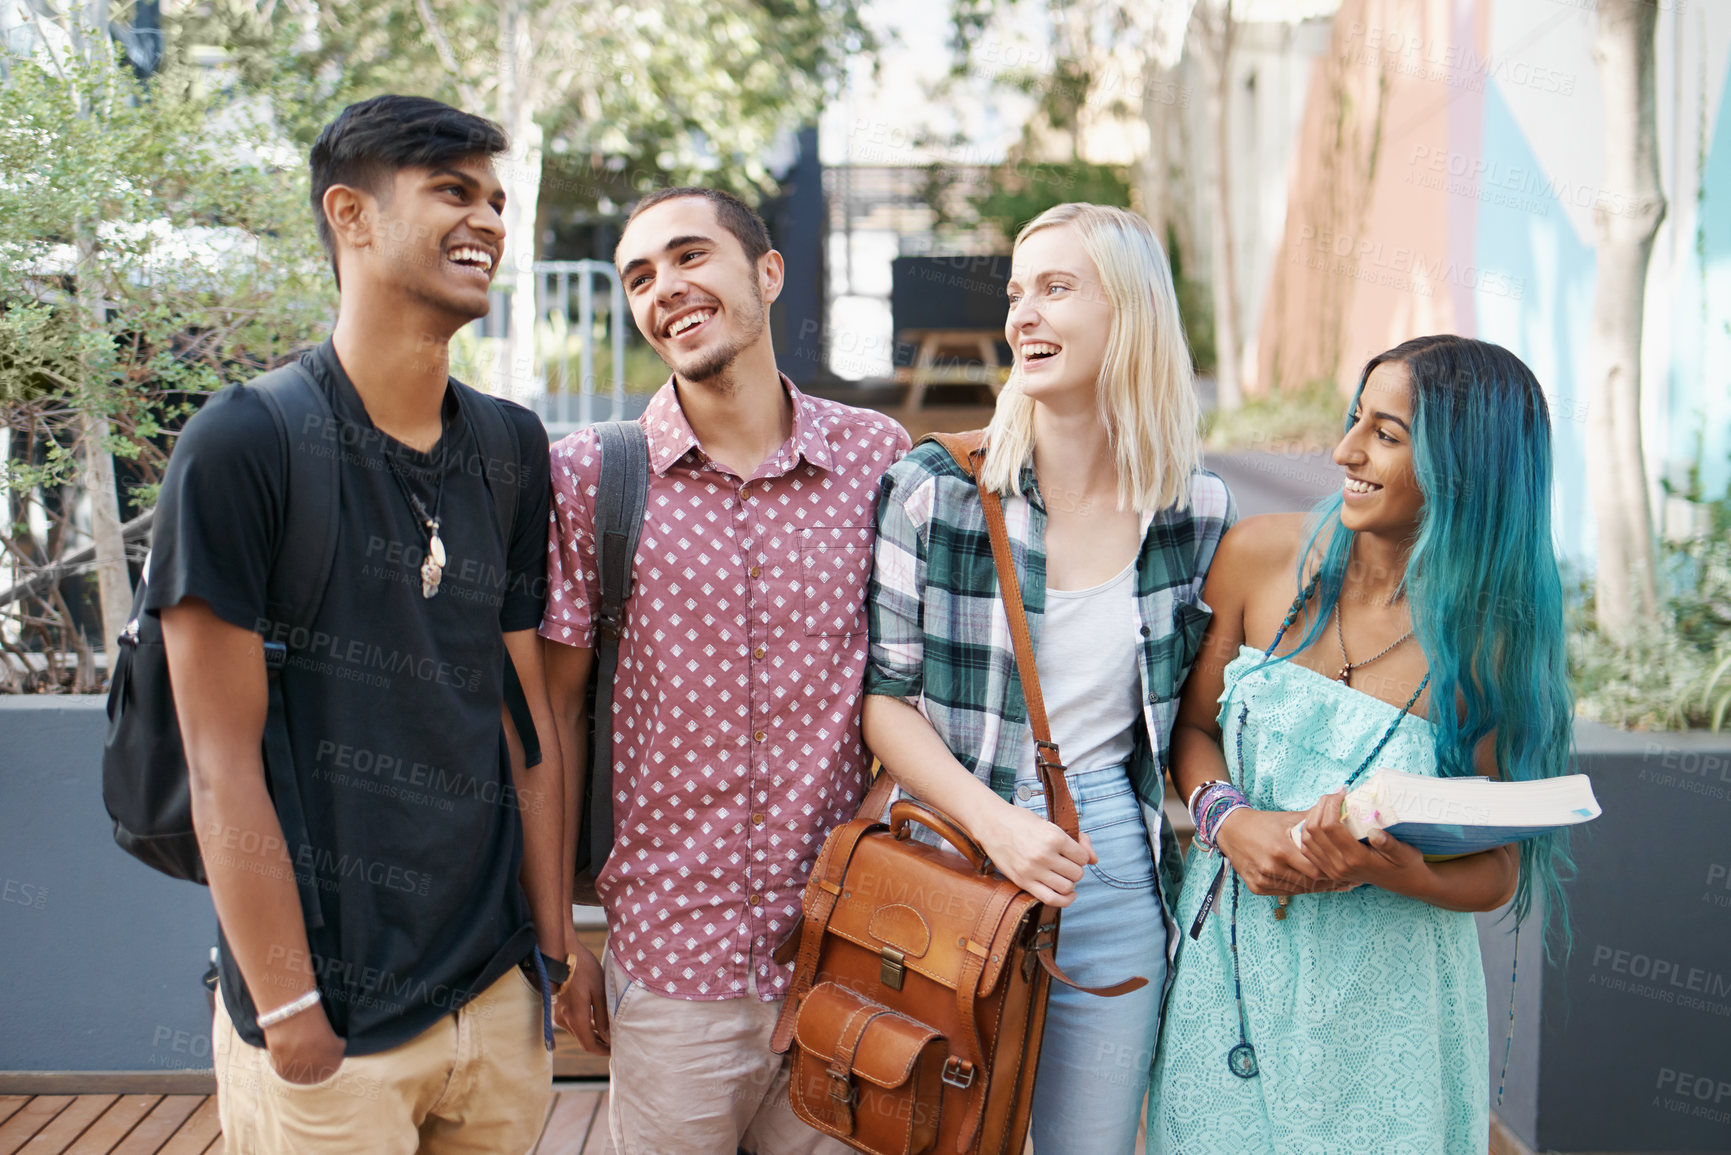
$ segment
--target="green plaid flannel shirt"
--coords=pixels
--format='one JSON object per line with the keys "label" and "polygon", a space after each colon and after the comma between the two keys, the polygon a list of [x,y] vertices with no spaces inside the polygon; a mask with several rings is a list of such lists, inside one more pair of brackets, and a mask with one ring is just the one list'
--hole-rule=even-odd
{"label": "green plaid flannel shirt", "polygon": [[[1007,613],[1000,598],[988,531],[974,483],[938,443],[925,441],[889,470],[882,480],[873,573],[868,594],[870,643],[865,692],[900,698],[919,709],[961,763],[1002,797],[1011,798],[1018,775],[1034,765],[1033,737],[1016,670]],[[1188,505],[1142,514],[1143,544],[1137,563],[1136,602],[1141,641],[1140,672],[1144,725],[1138,729],[1128,776],[1143,808],[1167,909],[1174,909],[1183,866],[1162,808],[1163,776],[1180,692],[1212,614],[1200,597],[1217,545],[1237,516],[1230,494],[1218,476],[1201,469],[1192,475]],[[1004,499],[1004,513],[1035,651],[1038,656],[1046,586],[1046,511],[1030,467],[1023,470],[1020,495]]]}

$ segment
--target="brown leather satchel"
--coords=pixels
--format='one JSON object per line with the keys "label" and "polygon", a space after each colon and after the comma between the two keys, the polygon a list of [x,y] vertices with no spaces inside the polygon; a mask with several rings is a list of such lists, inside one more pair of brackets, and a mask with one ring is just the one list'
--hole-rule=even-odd
{"label": "brown leather satchel", "polygon": [[[780,1053],[792,1048],[789,1096],[799,1118],[859,1151],[887,1155],[940,1151],[1021,1155],[1026,1142],[1050,981],[1072,983],[1053,963],[1060,915],[993,870],[984,851],[961,827],[931,807],[904,798],[890,807],[888,824],[881,819],[894,782],[880,770],[856,818],[833,831],[818,856],[805,891],[795,973],[771,1044]],[[1051,740],[999,497],[981,487],[994,558],[1015,644],[1017,665],[1036,741],[1036,760],[1051,819],[1072,838],[1079,836],[1077,814],[1056,746]],[[935,436],[972,477],[982,453],[982,432]],[[909,838],[915,822],[937,833],[956,853]],[[1080,988],[1102,995],[1120,995],[1147,985],[1140,976],[1105,989]]]}

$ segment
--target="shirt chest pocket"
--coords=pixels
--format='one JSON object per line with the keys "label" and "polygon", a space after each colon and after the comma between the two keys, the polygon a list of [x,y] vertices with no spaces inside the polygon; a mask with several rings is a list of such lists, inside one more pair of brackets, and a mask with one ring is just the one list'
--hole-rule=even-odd
{"label": "shirt chest pocket", "polygon": [[865,599],[871,569],[874,528],[868,525],[814,526],[801,531],[800,554],[804,631],[807,636],[848,636],[866,630]]}
{"label": "shirt chest pocket", "polygon": [[1162,703],[1173,701],[1178,695],[1189,671],[1200,651],[1202,640],[1213,613],[1204,604],[1179,601],[1173,607],[1171,633],[1150,639],[1150,688]]}

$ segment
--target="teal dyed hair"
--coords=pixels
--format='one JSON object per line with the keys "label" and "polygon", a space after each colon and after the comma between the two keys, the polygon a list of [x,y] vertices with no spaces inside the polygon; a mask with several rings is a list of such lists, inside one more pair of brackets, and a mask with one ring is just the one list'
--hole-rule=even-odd
{"label": "teal dyed hair", "polygon": [[[1475,773],[1473,751],[1493,731],[1497,768],[1506,780],[1531,780],[1570,772],[1573,702],[1567,682],[1562,588],[1551,528],[1552,449],[1549,410],[1538,382],[1525,363],[1498,345],[1451,335],[1414,338],[1370,360],[1362,373],[1348,413],[1355,412],[1367,378],[1380,364],[1401,363],[1409,370],[1414,414],[1412,439],[1415,473],[1425,499],[1403,580],[1417,638],[1428,660],[1436,759],[1441,775],[1462,776]],[[1300,586],[1320,561],[1319,602],[1294,653],[1318,640],[1340,595],[1354,535],[1341,524],[1339,491],[1314,508],[1298,575]],[[1562,942],[1571,937],[1561,881],[1573,871],[1565,832],[1520,843],[1520,876],[1513,906],[1517,923],[1530,912],[1535,887],[1541,888],[1546,919],[1555,911]]]}

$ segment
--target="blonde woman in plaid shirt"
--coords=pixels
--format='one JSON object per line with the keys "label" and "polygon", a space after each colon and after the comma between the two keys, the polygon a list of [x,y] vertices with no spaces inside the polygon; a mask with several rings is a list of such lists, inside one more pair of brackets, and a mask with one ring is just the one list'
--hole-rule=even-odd
{"label": "blonde woman in plaid shirt", "polygon": [[1067,203],[1038,216],[1016,239],[1005,331],[1016,362],[990,426],[982,475],[1003,502],[1054,738],[1064,754],[1081,819],[1081,838],[1073,841],[1048,821],[982,511],[973,484],[936,443],[919,445],[884,477],[869,607],[870,651],[863,722],[867,743],[902,787],[956,819],[983,845],[1000,871],[1041,900],[1066,908],[1057,962],[1078,982],[1097,986],[1144,974],[1148,988],[1110,1000],[1054,984],[1037,1082],[1033,1124],[1035,1151],[1117,1155],[1132,1149],[1148,1080],[1169,953],[1178,936],[1168,916],[1182,868],[1160,803],[1176,700],[1211,615],[1199,596],[1217,544],[1235,515],[1225,484],[1199,466],[1198,408],[1168,262],[1146,221],[1116,208]]}

